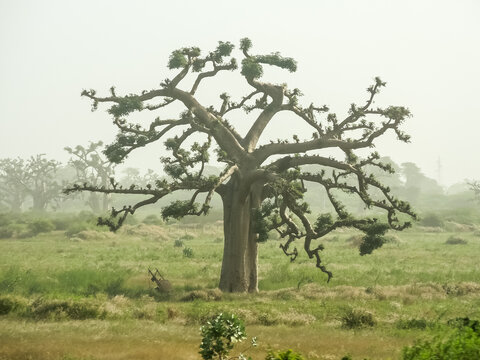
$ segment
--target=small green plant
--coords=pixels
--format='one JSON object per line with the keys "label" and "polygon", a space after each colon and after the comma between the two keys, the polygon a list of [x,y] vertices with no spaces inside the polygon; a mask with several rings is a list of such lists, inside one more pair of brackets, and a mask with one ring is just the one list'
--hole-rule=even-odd
{"label": "small green plant", "polygon": [[287,350],[278,352],[274,352],[273,350],[269,350],[269,351],[265,359],[266,360],[304,360],[304,357],[300,354],[290,349]]}
{"label": "small green plant", "polygon": [[363,310],[358,309],[348,308],[341,317],[340,319],[342,323],[342,327],[348,329],[353,329],[365,327],[372,327],[376,325],[376,321],[371,313]]}
{"label": "small green plant", "polygon": [[468,244],[468,241],[460,237],[451,235],[448,239],[447,239],[445,243],[451,245],[464,245]]}
{"label": "small green plant", "polygon": [[174,247],[182,247],[184,246],[184,242],[180,239],[176,239],[174,243]]}
{"label": "small green plant", "polygon": [[[246,334],[244,324],[239,318],[232,314],[225,314],[221,313],[213,319],[200,328],[202,339],[199,352],[204,360],[216,359],[221,360],[229,359],[228,355],[233,348],[235,344],[241,342],[246,339]],[[242,359],[246,359],[244,355],[241,354],[233,358]],[[256,346],[256,338],[252,338],[251,346]]]}
{"label": "small green plant", "polygon": [[193,249],[189,247],[185,247],[183,250],[183,256],[189,258],[193,258],[194,256],[194,254]]}

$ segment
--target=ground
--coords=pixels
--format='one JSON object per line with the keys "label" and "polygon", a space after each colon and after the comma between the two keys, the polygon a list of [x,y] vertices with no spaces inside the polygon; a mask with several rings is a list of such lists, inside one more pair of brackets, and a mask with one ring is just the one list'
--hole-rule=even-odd
{"label": "ground", "polygon": [[[248,336],[258,336],[259,347],[248,352],[255,359],[263,359],[269,346],[275,349],[293,348],[309,359],[339,359],[348,353],[355,359],[398,359],[402,348],[419,340],[450,332],[449,320],[459,317],[480,318],[480,235],[473,228],[453,233],[419,228],[389,235],[389,243],[371,255],[360,257],[354,245],[359,242],[357,232],[339,231],[325,239],[325,263],[335,276],[328,285],[324,276],[305,255],[301,255],[292,265],[278,247],[280,243],[274,239],[259,245],[259,294],[223,294],[216,289],[220,272],[222,249],[220,224],[159,226],[139,224],[127,226],[117,234],[88,230],[69,237],[59,230],[30,238],[0,240],[0,304],[10,300],[14,305],[6,315],[0,315],[0,359],[199,359],[199,326],[218,312],[233,312],[245,321]],[[173,284],[173,291],[167,295],[157,294],[147,274],[147,268],[157,268]],[[446,244],[452,236],[466,240],[466,244]],[[372,319],[373,324],[362,322],[362,314]]]}

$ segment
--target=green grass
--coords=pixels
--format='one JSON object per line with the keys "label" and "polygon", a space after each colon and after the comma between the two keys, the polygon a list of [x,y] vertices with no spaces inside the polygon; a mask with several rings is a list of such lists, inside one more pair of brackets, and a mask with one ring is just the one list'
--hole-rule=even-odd
{"label": "green grass", "polygon": [[[468,243],[455,247],[444,242],[455,233],[424,233],[413,230],[397,233],[395,240],[370,255],[360,256],[349,240],[353,232],[338,232],[325,240],[324,263],[335,275],[327,285],[326,278],[301,251],[296,263],[291,263],[279,248],[280,241],[272,240],[259,245],[259,294],[222,294],[215,290],[220,274],[223,244],[217,240],[222,235],[218,226],[199,227],[195,229],[178,226],[134,226],[112,235],[90,230],[79,237],[68,238],[62,231],[40,234],[32,238],[0,240],[0,314],[0,342],[5,345],[0,349],[0,359],[18,358],[61,359],[120,359],[197,358],[199,340],[198,326],[220,311],[235,313],[245,321],[249,336],[258,335],[263,348],[256,350],[257,358],[264,358],[268,344],[275,348],[292,348],[302,353],[309,359],[339,359],[349,352],[354,358],[387,359],[399,358],[403,346],[412,344],[416,338],[429,338],[448,330],[447,320],[467,316],[472,319],[480,319],[480,265],[477,258],[480,253],[480,238],[471,232],[460,234]],[[173,289],[170,294],[161,295],[156,292],[147,272],[148,267],[158,269],[171,282]],[[356,314],[370,314],[374,325],[348,328],[342,325],[346,319]],[[182,250],[187,247],[192,249],[192,257],[185,257]],[[173,246],[176,239],[182,239],[185,247]],[[181,355],[174,355],[179,344],[183,344]],[[93,341],[98,343],[98,351],[88,344]],[[57,342],[53,345],[51,336],[56,336]]]}

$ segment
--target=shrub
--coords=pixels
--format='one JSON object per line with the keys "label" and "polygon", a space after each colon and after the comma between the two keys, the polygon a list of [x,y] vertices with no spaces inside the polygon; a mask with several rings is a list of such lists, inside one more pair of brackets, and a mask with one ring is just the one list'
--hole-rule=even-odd
{"label": "shrub", "polygon": [[423,330],[427,328],[428,324],[426,320],[422,318],[423,319],[418,319],[398,320],[396,324],[397,328],[402,329],[419,329]]}
{"label": "shrub", "polygon": [[31,312],[32,317],[36,319],[57,319],[67,318],[77,320],[82,320],[90,318],[97,318],[99,314],[98,308],[87,303],[52,300],[45,300],[40,298],[32,303]]}
{"label": "shrub", "polygon": [[70,238],[75,237],[79,233],[83,231],[91,229],[92,227],[93,226],[86,222],[75,222],[71,224],[70,224],[66,230],[65,235]]}
{"label": "shrub", "polygon": [[453,236],[453,235],[447,239],[445,243],[451,245],[464,245],[468,244],[468,241],[464,239],[457,236]]}
{"label": "shrub", "polygon": [[15,309],[16,305],[16,303],[11,299],[7,297],[0,297],[0,315],[6,315]]}
{"label": "shrub", "polygon": [[207,290],[209,291],[201,290],[194,290],[188,293],[188,294],[181,298],[181,301],[192,301],[197,300],[212,301],[218,301],[222,299],[222,292],[218,289]]}
{"label": "shrub", "polygon": [[420,223],[422,226],[431,227],[437,227],[441,228],[444,226],[444,222],[442,218],[437,214],[433,213],[427,213],[421,218]]}
{"label": "shrub", "polygon": [[184,242],[180,239],[176,239],[178,240],[175,240],[174,245],[174,247],[182,247],[184,246]]}
{"label": "shrub", "polygon": [[183,250],[183,256],[189,258],[193,258],[194,256],[194,254],[193,249],[189,247],[185,247]]}
{"label": "shrub", "polygon": [[193,240],[194,238],[195,237],[189,234],[186,234],[184,235],[179,239],[184,240]]}
{"label": "shrub", "polygon": [[62,216],[58,216],[50,220],[53,224],[55,226],[55,230],[58,230],[65,231],[73,221],[73,216],[71,215],[68,216],[64,215]]}
{"label": "shrub", "polygon": [[221,313],[212,320],[207,322],[207,324],[201,327],[200,331],[201,331],[202,340],[199,352],[204,360],[210,360],[216,358],[221,359],[225,359],[236,343],[246,339],[246,334],[244,324],[239,318],[232,314],[225,314]]}
{"label": "shrub", "polygon": [[265,359],[266,360],[304,360],[304,358],[301,354],[297,353],[290,349],[287,350],[278,352],[274,352],[270,349]]}
{"label": "shrub", "polygon": [[342,323],[342,327],[348,329],[353,329],[365,327],[372,327],[376,325],[376,322],[372,314],[363,310],[348,308],[345,312],[340,319]]}
{"label": "shrub", "polygon": [[420,342],[410,347],[406,347],[403,349],[402,360],[408,360],[439,359],[439,360],[448,359],[463,360],[480,359],[480,334],[476,332],[470,327],[464,327],[461,329],[456,331],[445,339],[435,338],[431,341]]}
{"label": "shrub", "polygon": [[9,226],[4,226],[0,227],[0,239],[7,239],[12,237],[14,233],[13,229]]}
{"label": "shrub", "polygon": [[34,236],[39,234],[42,233],[46,233],[54,230],[55,228],[54,224],[49,220],[47,219],[36,219],[34,220],[28,224],[28,227],[30,231]]}

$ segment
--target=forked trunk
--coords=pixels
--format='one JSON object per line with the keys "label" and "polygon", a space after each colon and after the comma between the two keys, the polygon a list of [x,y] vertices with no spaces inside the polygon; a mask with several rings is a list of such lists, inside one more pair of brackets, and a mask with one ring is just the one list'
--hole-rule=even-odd
{"label": "forked trunk", "polygon": [[228,190],[222,195],[224,214],[224,250],[221,273],[219,288],[223,291],[228,292],[254,292],[258,291],[257,263],[257,235],[254,233],[252,223],[252,211],[260,205],[260,199],[261,185],[245,190],[235,180],[229,184]]}

